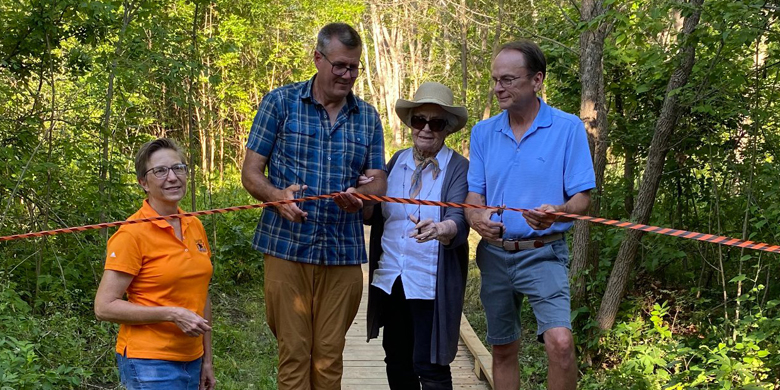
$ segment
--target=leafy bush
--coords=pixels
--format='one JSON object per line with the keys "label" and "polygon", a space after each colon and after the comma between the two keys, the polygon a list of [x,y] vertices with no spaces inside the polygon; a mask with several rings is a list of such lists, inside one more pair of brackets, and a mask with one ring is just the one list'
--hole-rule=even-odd
{"label": "leafy bush", "polygon": [[675,315],[671,315],[668,303],[652,303],[652,309],[645,311],[640,310],[647,303],[634,299],[631,312],[638,313],[628,320],[617,323],[613,329],[602,336],[600,354],[606,358],[601,364],[608,370],[601,370],[594,367],[588,368],[581,381],[583,389],[609,389],[618,388],[641,389],[775,389],[779,385],[777,373],[780,368],[777,357],[780,338],[780,315],[775,309],[779,301],[770,301],[765,311],[754,307],[755,313],[747,316],[734,326],[723,318],[708,318],[709,322],[681,323]]}
{"label": "leafy bush", "polygon": [[15,290],[15,283],[6,281],[0,285],[0,389],[63,389],[74,388],[80,385],[82,381],[92,375],[90,369],[84,367],[81,355],[85,348],[80,337],[62,337],[58,333],[77,334],[84,322],[77,317],[57,315],[46,320],[30,315],[32,311],[31,306],[24,301]]}

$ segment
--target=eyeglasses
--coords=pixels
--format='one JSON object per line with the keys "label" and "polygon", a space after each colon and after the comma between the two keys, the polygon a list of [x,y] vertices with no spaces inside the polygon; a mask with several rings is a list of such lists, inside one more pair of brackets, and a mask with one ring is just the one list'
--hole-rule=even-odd
{"label": "eyeglasses", "polygon": [[448,123],[447,119],[435,118],[431,119],[427,119],[421,116],[412,116],[410,122],[411,127],[418,130],[423,130],[427,124],[432,132],[438,132],[443,131],[446,127]]}
{"label": "eyeglasses", "polygon": [[348,66],[344,64],[340,63],[334,63],[329,60],[322,52],[318,51],[322,56],[332,67],[332,73],[337,76],[342,77],[348,72],[351,78],[356,78],[364,68],[362,66],[356,67]]}
{"label": "eyeglasses", "polygon": [[175,164],[169,167],[165,166],[160,166],[152,168],[148,170],[144,173],[144,176],[150,172],[151,172],[159,179],[163,179],[167,177],[170,169],[172,170],[176,176],[181,177],[186,177],[188,170],[187,164],[182,163],[178,163],[180,164]]}
{"label": "eyeglasses", "polygon": [[521,76],[512,77],[508,76],[504,76],[498,79],[494,77],[492,77],[493,85],[499,84],[504,88],[508,88],[512,86],[514,80],[525,77],[532,77],[536,74],[534,73],[528,73],[528,74]]}

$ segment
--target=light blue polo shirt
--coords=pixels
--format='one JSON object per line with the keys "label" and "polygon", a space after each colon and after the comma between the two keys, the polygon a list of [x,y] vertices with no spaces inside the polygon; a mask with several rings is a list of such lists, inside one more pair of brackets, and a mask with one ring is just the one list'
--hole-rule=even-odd
{"label": "light blue polo shirt", "polygon": [[[595,188],[595,176],[586,133],[583,122],[576,116],[551,107],[539,98],[540,108],[534,121],[519,143],[515,138],[509,125],[509,115],[505,112],[478,123],[472,128],[468,177],[469,191],[486,196],[487,205],[498,206],[503,202],[508,207],[532,209],[543,204],[561,205],[577,193]],[[504,239],[527,238],[567,231],[572,226],[572,222],[556,222],[547,230],[539,231],[532,229],[519,212],[507,211],[502,218],[506,229]],[[495,214],[491,219],[498,221],[499,217]]]}

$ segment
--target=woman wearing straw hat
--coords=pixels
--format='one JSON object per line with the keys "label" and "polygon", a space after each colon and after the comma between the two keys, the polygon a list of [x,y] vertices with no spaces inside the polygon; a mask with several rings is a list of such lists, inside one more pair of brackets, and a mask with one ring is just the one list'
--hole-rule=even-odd
{"label": "woman wearing straw hat", "polygon": [[[393,389],[452,389],[450,365],[456,354],[468,263],[468,227],[461,208],[380,203],[364,210],[365,222],[372,226],[369,251],[369,268],[368,339],[378,337],[380,327],[384,326],[383,343],[388,381]],[[420,86],[411,102],[400,98],[396,103],[396,114],[412,131],[413,147],[397,152],[388,163],[388,196],[462,203],[467,195],[468,160],[443,144],[446,136],[464,128],[468,115],[465,107],[453,105],[453,92],[441,83],[427,82]]]}

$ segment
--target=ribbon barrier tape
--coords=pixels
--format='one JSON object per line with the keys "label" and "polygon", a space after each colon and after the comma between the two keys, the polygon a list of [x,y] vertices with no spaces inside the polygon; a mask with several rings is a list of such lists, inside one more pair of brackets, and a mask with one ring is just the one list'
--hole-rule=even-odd
{"label": "ribbon barrier tape", "polygon": [[[646,232],[678,237],[712,243],[749,249],[759,250],[772,253],[780,253],[780,246],[763,243],[759,243],[728,237],[661,227],[616,220],[604,219],[604,218],[558,212],[548,212],[549,214],[596,223],[628,229],[638,230]],[[429,205],[434,206],[486,209],[486,208],[520,212],[526,211],[528,209],[506,207],[484,206],[446,202],[419,200],[382,196],[355,194],[358,198],[383,202]]]}
{"label": "ribbon barrier tape", "polygon": [[311,196],[295,199],[270,202],[259,204],[236,206],[224,208],[198,211],[147,218],[103,223],[73,227],[27,233],[0,237],[0,242],[14,240],[54,235],[58,234],[80,232],[90,230],[133,224],[164,220],[178,219],[178,218],[204,215],[219,214],[235,211],[262,208],[285,204],[315,200],[328,199],[334,197],[336,193],[334,194]]}
{"label": "ribbon barrier tape", "polygon": [[[308,201],[330,199],[339,194],[333,193],[264,203],[207,210],[140,219],[102,223],[20,234],[0,237],[0,242],[69,233],[162,220],[166,220],[204,215],[218,214],[242,210],[255,209]],[[623,228],[630,229],[711,243],[774,253],[780,253],[780,246],[738,239],[729,237],[654,226],[590,216],[558,212],[547,212],[553,215]],[[353,193],[354,196],[362,200],[419,205],[479,209],[497,209],[507,211],[523,212],[527,209],[517,208],[488,206],[426,200],[418,200],[384,196],[368,195]]]}

